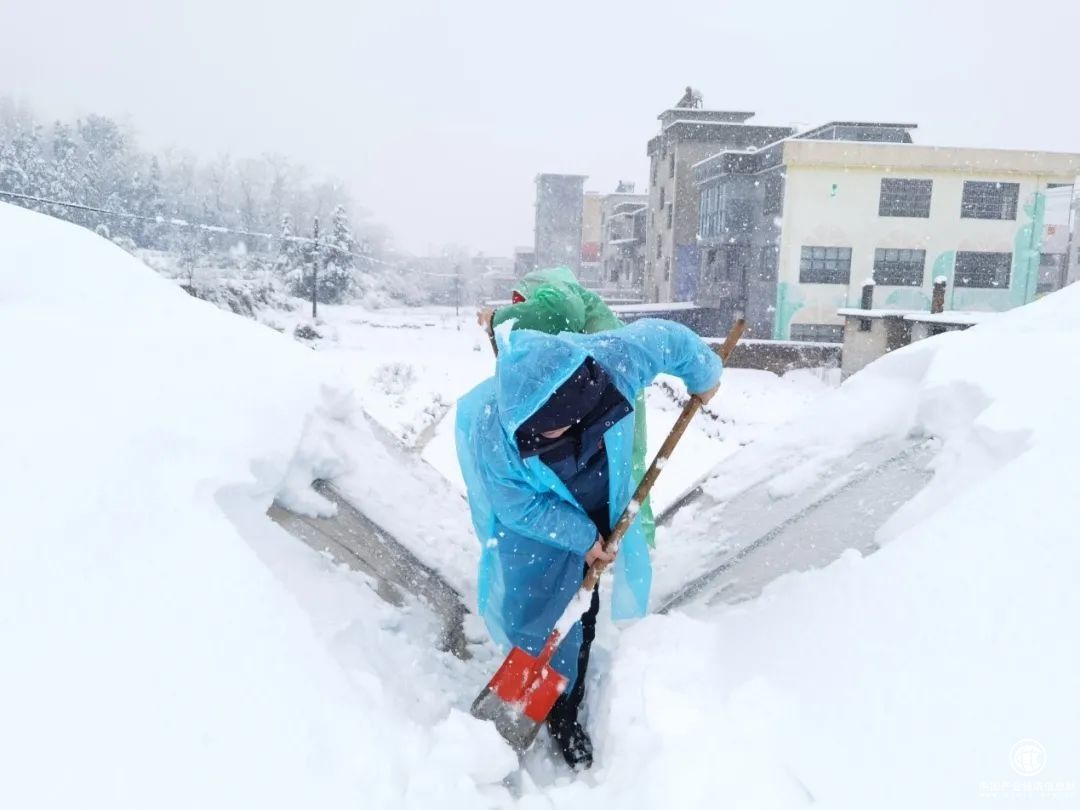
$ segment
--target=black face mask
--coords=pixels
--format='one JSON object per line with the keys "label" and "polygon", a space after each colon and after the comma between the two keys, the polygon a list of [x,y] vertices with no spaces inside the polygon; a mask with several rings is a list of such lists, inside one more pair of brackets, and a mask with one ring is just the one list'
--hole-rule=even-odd
{"label": "black face mask", "polygon": [[[576,442],[582,427],[606,416],[616,421],[633,410],[612,382],[608,373],[590,356],[582,364],[516,432],[515,437],[519,451],[523,457],[546,452],[556,447]],[[545,438],[541,433],[568,426],[572,429],[557,439]]]}

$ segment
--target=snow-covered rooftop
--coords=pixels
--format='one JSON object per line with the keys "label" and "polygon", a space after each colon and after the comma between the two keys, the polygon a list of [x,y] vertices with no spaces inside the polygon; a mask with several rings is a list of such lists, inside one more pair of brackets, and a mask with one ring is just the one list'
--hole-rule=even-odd
{"label": "snow-covered rooftop", "polygon": [[959,311],[953,310],[939,313],[920,312],[906,315],[905,320],[916,322],[969,325],[975,325],[999,317],[1001,313],[977,311]]}
{"label": "snow-covered rooftop", "polygon": [[837,314],[845,317],[874,318],[903,318],[909,315],[916,315],[924,311],[918,310],[892,309],[880,308],[865,309],[857,308],[842,308],[837,310]]}
{"label": "snow-covered rooftop", "polygon": [[850,318],[862,318],[873,319],[894,318],[917,322],[952,324],[975,324],[997,317],[999,313],[992,312],[957,310],[949,310],[939,313],[932,313],[922,310],[886,309],[880,308],[872,309],[850,308],[837,309],[837,314]]}
{"label": "snow-covered rooftop", "polygon": [[613,311],[627,313],[653,312],[674,311],[681,311],[697,309],[699,307],[692,302],[670,302],[668,303],[649,303],[625,305],[618,305],[611,307]]}

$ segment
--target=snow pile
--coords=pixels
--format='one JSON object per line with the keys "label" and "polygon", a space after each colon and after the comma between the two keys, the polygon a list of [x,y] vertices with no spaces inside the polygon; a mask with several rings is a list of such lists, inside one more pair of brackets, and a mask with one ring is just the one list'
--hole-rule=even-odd
{"label": "snow pile", "polygon": [[649,618],[622,634],[594,719],[599,745],[598,791],[583,795],[574,784],[553,789],[559,807],[597,806],[760,807],[986,807],[988,800],[1056,800],[1062,807],[1080,802],[1080,694],[1077,690],[1080,547],[1075,510],[1080,488],[1073,469],[1080,454],[1080,394],[1067,359],[1080,354],[1080,285],[965,332],[942,335],[887,356],[819,400],[783,431],[736,456],[714,486],[736,491],[781,469],[804,481],[858,444],[892,435],[932,433],[942,438],[934,482],[886,527],[893,540],[867,559],[851,551],[823,570],[781,578],[754,601],[716,610]]}
{"label": "snow pile", "polygon": [[[323,359],[287,337],[193,299],[115,246],[81,228],[0,204],[0,425],[0,505],[4,529],[0,547],[0,719],[0,807],[125,808],[483,806],[506,796],[496,784],[515,761],[490,728],[460,714],[407,713],[426,684],[390,675],[408,668],[409,654],[396,634],[380,628],[388,610],[359,578],[340,574],[298,544],[285,542],[263,513],[276,496],[297,498],[311,471],[345,468],[341,448],[316,443],[328,434],[316,426],[355,420]],[[317,591],[329,600],[317,616],[303,601]]]}
{"label": "snow pile", "polygon": [[[269,523],[264,512],[273,499],[316,515],[329,507],[306,486],[314,475],[327,476],[411,547],[429,546],[439,568],[460,583],[470,574],[468,515],[458,494],[419,459],[403,462],[394,444],[365,421],[337,373],[347,371],[363,397],[384,399],[468,387],[492,362],[478,338],[462,353],[456,320],[424,335],[380,314],[384,342],[321,353],[187,296],[116,247],[84,230],[9,206],[0,206],[0,425],[0,494],[4,531],[0,544],[0,764],[0,806],[24,808],[489,807],[511,802],[499,781],[517,762],[491,729],[460,712],[498,662],[484,658],[466,665],[409,640],[409,625],[425,623],[422,606],[381,603],[362,576],[341,572]],[[868,442],[923,434],[941,437],[935,481],[885,525],[882,550],[864,559],[851,551],[826,569],[782,578],[751,603],[649,618],[621,632],[614,653],[599,647],[590,672],[604,684],[589,697],[598,766],[585,778],[556,773],[543,788],[526,775],[521,786],[524,807],[985,807],[988,799],[1052,799],[1067,807],[1080,800],[1080,698],[1077,694],[1080,547],[1075,526],[1080,397],[1067,360],[1080,352],[1080,288],[1075,286],[963,333],[946,334],[890,354],[836,389],[744,376],[747,395],[721,406],[721,419],[779,418],[801,408],[790,424],[735,454],[705,488],[723,498],[765,481],[779,499],[829,474],[830,464]],[[723,509],[659,538],[659,554],[713,541],[723,525]],[[411,358],[382,350],[403,340],[415,344]],[[327,309],[345,334],[349,308]]]}

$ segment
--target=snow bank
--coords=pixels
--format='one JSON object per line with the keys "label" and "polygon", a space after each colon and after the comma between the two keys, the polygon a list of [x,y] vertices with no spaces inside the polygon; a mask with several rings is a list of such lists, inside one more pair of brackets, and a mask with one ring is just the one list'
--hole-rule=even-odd
{"label": "snow bank", "polygon": [[[404,467],[380,452],[332,366],[342,362],[191,298],[107,242],[70,225],[0,205],[0,499],[4,530],[0,545],[0,806],[24,808],[487,807],[510,801],[498,781],[516,762],[492,730],[453,709],[472,697],[497,662],[461,663],[410,643],[402,627],[424,617],[414,604],[399,610],[379,601],[362,577],[343,573],[272,526],[263,513],[274,497],[314,513],[326,507],[306,489],[312,474],[335,475],[361,496],[403,481]],[[1080,286],[961,333],[942,335],[888,355],[832,392],[815,392],[791,424],[735,455],[706,486],[720,498],[767,480],[778,498],[828,474],[830,462],[867,442],[919,433],[941,436],[935,481],[881,530],[892,541],[866,560],[851,552],[824,570],[781,578],[758,599],[735,607],[648,618],[623,632],[612,656],[598,649],[595,671],[607,674],[590,701],[599,764],[589,776],[540,787],[524,778],[521,805],[529,807],[987,807],[987,800],[1033,798],[1078,802],[1080,699],[1077,695],[1080,546],[1075,525],[1080,396],[1068,363],[1080,350]],[[456,544],[456,512],[425,497],[422,473],[398,501],[385,492],[375,508],[405,516],[427,506],[422,531]],[[710,542],[722,524],[723,511],[683,528],[693,541]],[[777,406],[766,397],[733,406],[755,412]],[[350,456],[377,459],[361,475]],[[1011,756],[1014,744],[1027,738],[1027,758]],[[681,541],[661,535],[659,553]]]}
{"label": "snow bank", "polygon": [[[557,806],[801,807],[986,807],[988,800],[1044,799],[1071,806],[1080,800],[1080,695],[1077,690],[1080,547],[1075,511],[1080,485],[1073,471],[1080,449],[1080,394],[1069,359],[1080,353],[1080,286],[1075,286],[965,332],[942,335],[888,355],[817,401],[784,430],[739,455],[711,486],[738,492],[748,481],[800,468],[805,479],[859,443],[910,432],[941,436],[934,483],[884,528],[893,541],[866,559],[851,551],[823,570],[781,578],[753,602],[709,612],[648,618],[623,634],[598,706],[599,771],[597,791],[583,797],[572,785],[553,790]],[[1012,750],[1022,739],[1037,755],[1023,759]]]}
{"label": "snow bank", "polygon": [[[402,643],[379,629],[380,604],[369,590],[296,545],[286,568],[272,565],[271,545],[283,542],[263,514],[275,496],[303,489],[295,471],[341,467],[340,448],[312,445],[318,423],[346,420],[348,408],[319,355],[272,331],[191,298],[117,247],[75,226],[0,204],[0,425],[0,504],[4,530],[0,546],[0,764],[0,806],[25,808],[370,807],[492,804],[504,790],[484,787],[511,769],[515,760],[491,729],[455,713],[431,726],[406,714],[407,693],[424,685],[389,678],[386,649]],[[334,644],[299,598],[315,586],[346,588],[360,635],[346,645],[338,635]],[[297,590],[298,566],[309,566],[312,582]]]}

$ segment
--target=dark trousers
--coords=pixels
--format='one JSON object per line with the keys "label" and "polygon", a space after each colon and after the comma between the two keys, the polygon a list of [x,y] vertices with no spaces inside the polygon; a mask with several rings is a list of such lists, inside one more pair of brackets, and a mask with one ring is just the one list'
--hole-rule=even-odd
{"label": "dark trousers", "polygon": [[[563,728],[576,722],[579,709],[584,697],[587,670],[591,646],[595,636],[596,620],[600,608],[598,585],[593,591],[590,607],[581,618],[583,638],[578,657],[577,678],[572,688],[560,695],[548,716],[548,724],[555,728]],[[587,564],[584,571],[588,572]]]}

